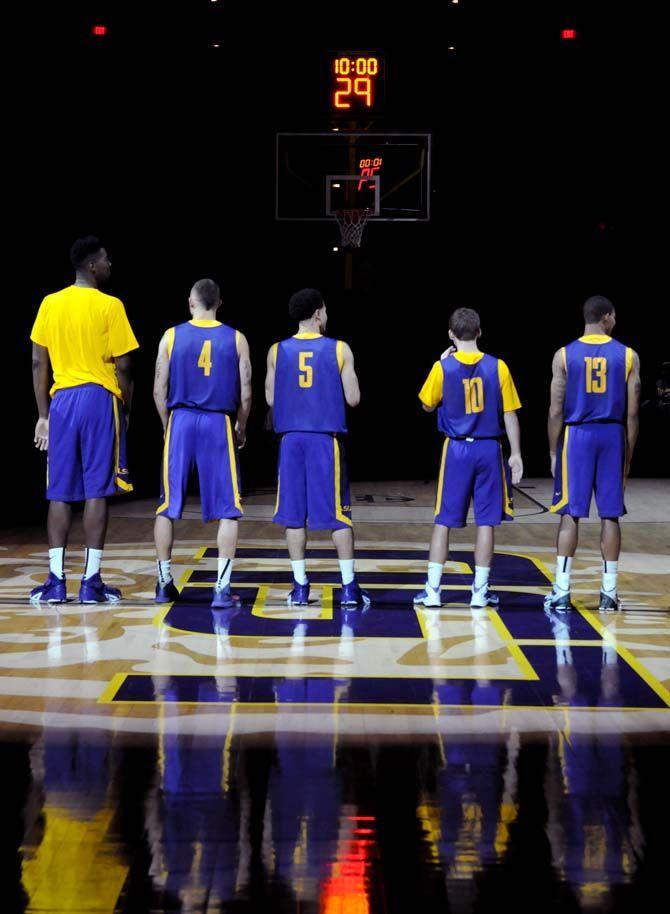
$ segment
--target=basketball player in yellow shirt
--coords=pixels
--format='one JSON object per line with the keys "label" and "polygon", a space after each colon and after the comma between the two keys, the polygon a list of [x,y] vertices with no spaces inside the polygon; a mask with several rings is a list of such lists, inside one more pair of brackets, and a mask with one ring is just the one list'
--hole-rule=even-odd
{"label": "basketball player in yellow shirt", "polygon": [[[107,497],[119,491],[130,491],[125,460],[125,433],[129,419],[132,394],[130,351],[139,348],[121,301],[99,290],[110,278],[111,262],[99,239],[90,236],[75,241],[69,257],[76,272],[75,284],[43,298],[31,333],[33,382],[39,416],[35,430],[35,445],[39,450],[48,451],[47,464],[48,533],[50,569],[46,582],[32,590],[30,600],[55,603],[67,600],[64,557],[71,525],[71,502],[86,501],[83,518],[86,546],[86,562],[79,592],[80,603],[117,602],[122,596],[118,589],[106,586],[99,575],[108,517]],[[54,381],[49,391],[50,370]]]}

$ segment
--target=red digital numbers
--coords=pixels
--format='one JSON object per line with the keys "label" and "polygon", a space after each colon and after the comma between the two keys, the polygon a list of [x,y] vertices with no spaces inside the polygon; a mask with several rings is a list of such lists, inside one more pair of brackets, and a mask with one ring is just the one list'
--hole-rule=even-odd
{"label": "red digital numbers", "polygon": [[336,88],[333,94],[333,105],[337,110],[350,109],[353,101],[361,102],[365,108],[371,109],[374,105],[374,77],[379,73],[379,60],[375,57],[358,57],[353,59],[349,57],[339,57],[334,60],[334,68]]}
{"label": "red digital numbers", "polygon": [[360,160],[359,165],[361,180],[359,180],[357,189],[359,193],[366,184],[374,186],[373,182],[367,182],[365,178],[373,177],[379,173],[383,163],[383,157],[376,157],[374,158],[365,158]]}

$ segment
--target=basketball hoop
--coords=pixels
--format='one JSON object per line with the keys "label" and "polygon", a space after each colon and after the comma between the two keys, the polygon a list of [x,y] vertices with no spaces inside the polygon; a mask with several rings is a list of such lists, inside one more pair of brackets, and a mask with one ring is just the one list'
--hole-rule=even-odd
{"label": "basketball hoop", "polygon": [[375,211],[370,208],[349,208],[334,211],[334,215],[340,228],[341,236],[341,242],[343,247],[360,247],[362,239],[363,232],[369,218]]}

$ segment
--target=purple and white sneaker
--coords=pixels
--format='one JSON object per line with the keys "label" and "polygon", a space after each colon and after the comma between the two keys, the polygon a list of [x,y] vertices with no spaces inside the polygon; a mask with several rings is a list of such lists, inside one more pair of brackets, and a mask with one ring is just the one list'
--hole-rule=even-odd
{"label": "purple and white sneaker", "polygon": [[225,587],[219,588],[214,587],[213,594],[213,598],[210,606],[215,609],[219,609],[230,608],[234,606],[236,598],[232,594],[230,585],[226,585]]}
{"label": "purple and white sneaker", "polygon": [[82,578],[79,593],[79,602],[86,604],[109,603],[118,603],[121,599],[121,590],[107,585],[103,582],[99,573],[97,573],[88,578]]}
{"label": "purple and white sneaker", "polygon": [[180,595],[173,580],[171,579],[166,582],[157,581],[155,592],[155,603],[161,604],[178,601]]}
{"label": "purple and white sneaker", "polygon": [[310,587],[309,580],[304,584],[300,584],[294,579],[292,588],[288,595],[287,602],[288,605],[308,605],[309,601]]}
{"label": "purple and white sneaker", "polygon": [[340,601],[340,606],[355,606],[362,605],[364,608],[370,605],[371,601],[369,595],[366,591],[362,590],[355,579],[351,583],[342,586]]}
{"label": "purple and white sneaker", "polygon": [[63,603],[67,601],[66,582],[65,578],[59,578],[50,571],[48,576],[44,584],[37,586],[31,590],[29,599],[32,602]]}

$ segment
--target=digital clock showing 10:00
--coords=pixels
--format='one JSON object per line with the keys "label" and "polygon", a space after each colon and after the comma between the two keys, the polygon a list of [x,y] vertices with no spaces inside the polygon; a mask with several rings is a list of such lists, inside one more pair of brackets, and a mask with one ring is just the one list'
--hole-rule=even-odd
{"label": "digital clock showing 10:00", "polygon": [[332,73],[335,77],[334,86],[331,93],[331,103],[333,108],[340,111],[355,108],[361,108],[371,110],[375,107],[376,97],[376,82],[381,70],[379,56],[356,55],[339,55],[332,60]]}

